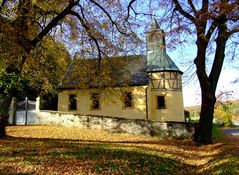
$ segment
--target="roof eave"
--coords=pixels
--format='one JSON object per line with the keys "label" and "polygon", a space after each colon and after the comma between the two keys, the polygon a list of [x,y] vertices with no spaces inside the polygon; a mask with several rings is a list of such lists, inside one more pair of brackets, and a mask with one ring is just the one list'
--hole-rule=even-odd
{"label": "roof eave", "polygon": [[184,73],[180,70],[168,70],[164,69],[166,70],[147,70],[147,73],[151,73],[162,72],[177,72],[182,74]]}

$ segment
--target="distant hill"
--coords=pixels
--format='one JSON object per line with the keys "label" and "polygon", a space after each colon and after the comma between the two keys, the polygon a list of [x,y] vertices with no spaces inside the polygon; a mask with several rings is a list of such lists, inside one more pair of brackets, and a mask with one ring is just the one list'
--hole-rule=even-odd
{"label": "distant hill", "polygon": [[[197,105],[195,106],[185,107],[184,109],[190,112],[192,111],[197,112],[195,111],[200,112],[201,105]],[[234,100],[236,101],[227,101],[232,104],[232,108],[238,110],[239,112],[239,100]]]}
{"label": "distant hill", "polygon": [[195,105],[197,106],[184,107],[184,110],[191,112],[192,111],[200,111],[201,105]]}

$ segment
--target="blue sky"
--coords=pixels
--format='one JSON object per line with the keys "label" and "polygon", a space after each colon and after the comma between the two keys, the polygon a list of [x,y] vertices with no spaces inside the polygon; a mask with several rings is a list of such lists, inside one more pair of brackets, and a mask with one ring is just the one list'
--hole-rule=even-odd
{"label": "blue sky", "polygon": [[[173,51],[168,50],[167,52],[170,57],[184,73],[183,76],[183,88],[184,106],[186,107],[191,106],[200,105],[201,101],[201,92],[197,77],[195,73],[195,67],[192,61],[196,54],[196,49],[194,46],[190,46],[182,48],[181,49],[178,45],[177,50]],[[236,64],[236,60],[232,61],[228,61],[231,59],[226,58],[223,67],[219,80],[217,89],[216,96],[223,92],[223,93],[227,92],[227,95],[224,95],[221,97],[225,100],[239,100],[239,81],[235,81],[239,79],[239,69],[237,65]],[[192,78],[191,78],[189,82],[187,77],[194,77]],[[191,66],[190,70],[188,68]]]}
{"label": "blue sky", "polygon": [[[221,74],[218,85],[217,90],[217,95],[221,93],[222,92],[228,92],[228,96],[224,95],[224,99],[227,100],[239,100],[239,83],[233,83],[238,76],[238,70],[236,69],[224,69]],[[183,86],[184,105],[185,107],[189,106],[200,105],[201,99],[200,92],[201,92],[196,76],[194,81],[193,79],[189,84]]]}

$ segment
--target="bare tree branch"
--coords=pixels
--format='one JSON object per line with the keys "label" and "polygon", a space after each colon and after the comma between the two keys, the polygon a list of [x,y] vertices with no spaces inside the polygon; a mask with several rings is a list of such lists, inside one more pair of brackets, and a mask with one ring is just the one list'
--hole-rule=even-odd
{"label": "bare tree branch", "polygon": [[124,23],[129,19],[130,13],[130,9],[132,9],[136,15],[137,15],[137,14],[132,7],[132,4],[137,0],[131,0],[128,5],[127,8],[127,15],[125,19]]}
{"label": "bare tree branch", "polygon": [[98,41],[94,36],[91,31],[90,27],[87,25],[86,21],[84,21],[84,20],[79,14],[74,11],[71,10],[70,13],[71,14],[79,19],[80,22],[82,26],[83,26],[87,33],[90,39],[93,40],[96,45],[98,53],[98,59],[101,60],[102,58],[100,46]]}
{"label": "bare tree branch", "polygon": [[208,0],[203,0],[202,9],[201,8],[201,13],[206,13],[207,15],[209,2]]}
{"label": "bare tree branch", "polygon": [[68,6],[54,18],[51,21],[35,38],[31,41],[31,45],[34,47],[35,46],[41,41],[43,37],[47,35],[51,30],[51,29],[57,25],[60,20],[61,20],[71,12],[71,10],[80,0],[75,1],[75,2],[72,0],[70,0]]}
{"label": "bare tree branch", "polygon": [[104,8],[98,3],[93,0],[89,0],[93,3],[103,11],[107,16],[111,22],[113,26],[115,26],[118,32],[120,32],[120,33],[125,35],[128,36],[129,36],[129,35],[121,30],[116,22],[112,19],[111,15],[107,12],[105,8]]}
{"label": "bare tree branch", "polygon": [[192,1],[193,0],[188,0],[188,2],[193,11],[195,16],[198,16],[198,12],[195,7]]}
{"label": "bare tree branch", "polygon": [[224,105],[225,102],[229,102],[228,98],[229,100],[229,98],[227,97],[232,96],[233,92],[234,91],[220,91],[220,93],[216,95],[216,103],[218,103],[222,105]]}
{"label": "bare tree branch", "polygon": [[231,31],[227,32],[227,35],[230,36],[235,33],[239,32],[239,27],[235,27],[237,28],[233,28]]}
{"label": "bare tree branch", "polygon": [[[209,81],[210,81],[212,85],[211,85],[216,91],[217,84],[220,74],[224,60],[225,57],[224,52],[225,54],[226,43],[229,36],[225,35],[227,34],[227,27],[224,22],[226,21],[221,21],[223,23],[218,26],[218,35],[216,41],[216,51],[214,56],[214,60],[212,66],[211,71],[209,75]],[[226,20],[226,18],[224,19]]]}
{"label": "bare tree branch", "polygon": [[188,19],[192,21],[194,23],[195,22],[195,18],[184,10],[183,9],[178,0],[173,0],[174,4],[175,2],[176,10],[178,11],[184,16]]}

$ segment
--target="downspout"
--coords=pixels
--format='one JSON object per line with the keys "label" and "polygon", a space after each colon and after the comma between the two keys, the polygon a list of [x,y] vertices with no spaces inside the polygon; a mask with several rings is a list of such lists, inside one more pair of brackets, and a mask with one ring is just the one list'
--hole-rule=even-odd
{"label": "downspout", "polygon": [[145,89],[146,101],[146,118],[148,121],[148,94],[147,89],[148,91],[148,85]]}

